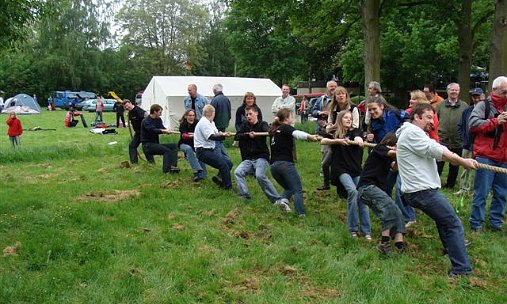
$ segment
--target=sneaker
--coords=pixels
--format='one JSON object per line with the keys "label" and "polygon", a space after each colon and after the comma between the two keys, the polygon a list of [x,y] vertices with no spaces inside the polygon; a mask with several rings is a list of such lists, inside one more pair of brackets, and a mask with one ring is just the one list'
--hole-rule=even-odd
{"label": "sneaker", "polygon": [[304,218],[307,216],[303,213],[304,214],[299,214],[299,218],[303,219]]}
{"label": "sneaker", "polygon": [[417,223],[416,222],[415,220],[413,221],[409,221],[405,223],[405,228],[407,228]]}
{"label": "sneaker", "polygon": [[330,186],[325,184],[315,189],[319,191],[330,190]]}
{"label": "sneaker", "polygon": [[179,173],[181,171],[180,168],[173,166],[171,166],[170,169],[169,173]]}
{"label": "sneaker", "polygon": [[366,241],[367,240],[369,242],[373,241],[372,240],[372,238],[370,234],[366,234],[364,237]]}
{"label": "sneaker", "polygon": [[481,227],[472,227],[471,230],[472,233],[475,234],[483,234],[484,232],[483,228]]}
{"label": "sneaker", "polygon": [[219,186],[222,186],[222,179],[218,176],[213,176],[212,179],[213,182]]}
{"label": "sneaker", "polygon": [[396,243],[394,248],[397,253],[402,253],[406,251],[407,248],[406,243],[402,242],[400,247],[396,246]]}
{"label": "sneaker", "polygon": [[376,248],[377,248],[378,251],[383,254],[389,254],[391,251],[391,246],[389,242],[379,242],[379,243]]}
{"label": "sneaker", "polygon": [[279,206],[282,211],[286,212],[290,212],[291,210],[288,204],[288,200],[285,198],[284,198],[277,200],[274,204],[275,206]]}
{"label": "sneaker", "polygon": [[358,238],[358,233],[355,231],[351,231],[350,233],[352,238]]}

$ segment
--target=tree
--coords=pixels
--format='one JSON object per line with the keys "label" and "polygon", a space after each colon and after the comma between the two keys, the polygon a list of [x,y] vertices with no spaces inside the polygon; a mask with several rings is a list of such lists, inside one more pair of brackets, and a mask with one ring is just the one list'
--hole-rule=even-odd
{"label": "tree", "polygon": [[491,87],[493,80],[499,76],[506,75],[507,67],[507,1],[503,0],[497,0],[495,4],[495,11],[493,25],[493,29],[490,48],[491,56],[489,74],[489,82]]}
{"label": "tree", "polygon": [[9,45],[22,38],[26,37],[27,33],[27,25],[36,20],[42,11],[45,1],[41,0],[4,0],[0,2],[0,45]]}
{"label": "tree", "polygon": [[380,29],[379,25],[380,21],[380,0],[363,0],[361,7],[362,23],[364,39],[363,61],[364,65],[365,84],[365,92],[367,89],[368,83],[371,81],[380,81]]}

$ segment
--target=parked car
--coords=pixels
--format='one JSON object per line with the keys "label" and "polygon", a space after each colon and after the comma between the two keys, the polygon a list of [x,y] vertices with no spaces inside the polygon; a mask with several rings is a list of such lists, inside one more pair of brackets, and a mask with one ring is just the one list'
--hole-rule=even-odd
{"label": "parked car", "polygon": [[[114,103],[117,102],[113,99],[103,99],[104,105],[104,112],[111,112],[113,111]],[[86,106],[83,107],[83,111],[94,112],[95,112],[95,108],[96,100],[98,99],[92,99],[90,103]]]}
{"label": "parked car", "polygon": [[75,109],[80,111],[84,109],[83,108],[87,107],[93,100],[96,100],[94,99],[88,99],[86,100],[85,100],[81,102],[74,105],[74,107]]}

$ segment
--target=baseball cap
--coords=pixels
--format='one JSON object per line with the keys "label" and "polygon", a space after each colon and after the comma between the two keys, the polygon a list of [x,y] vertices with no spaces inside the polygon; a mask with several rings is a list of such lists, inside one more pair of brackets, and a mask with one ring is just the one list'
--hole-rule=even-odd
{"label": "baseball cap", "polygon": [[471,91],[471,95],[480,95],[484,93],[482,89],[480,88],[475,88]]}

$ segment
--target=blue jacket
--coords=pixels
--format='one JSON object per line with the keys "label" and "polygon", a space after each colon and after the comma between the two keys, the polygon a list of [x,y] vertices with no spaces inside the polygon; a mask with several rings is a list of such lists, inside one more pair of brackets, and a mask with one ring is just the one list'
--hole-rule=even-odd
{"label": "blue jacket", "polygon": [[370,124],[370,132],[374,134],[374,142],[379,143],[387,133],[396,131],[404,121],[406,114],[406,112],[401,109],[399,114],[398,114],[389,109],[384,109],[382,119],[371,119]]}
{"label": "blue jacket", "polygon": [[470,132],[470,128],[468,122],[472,112],[474,108],[474,105],[470,105],[469,107],[464,110],[459,121],[457,125],[458,129],[457,130],[460,136],[462,143],[464,149],[471,151],[472,149],[472,133]]}
{"label": "blue jacket", "polygon": [[215,116],[214,121],[216,126],[218,130],[224,132],[227,128],[229,124],[231,117],[231,103],[229,99],[222,92],[218,92],[212,100],[210,104],[215,108]]}
{"label": "blue jacket", "polygon": [[[204,106],[209,103],[208,99],[202,95],[198,94],[197,94],[195,102],[195,106],[196,120],[199,121],[202,116]],[[192,108],[192,100],[190,96],[186,96],[184,100],[184,106],[185,110]]]}

